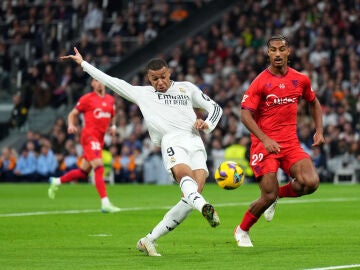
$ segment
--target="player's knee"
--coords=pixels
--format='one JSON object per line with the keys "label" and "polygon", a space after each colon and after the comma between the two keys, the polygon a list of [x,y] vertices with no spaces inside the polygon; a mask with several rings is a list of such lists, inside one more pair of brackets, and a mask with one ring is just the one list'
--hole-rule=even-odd
{"label": "player's knee", "polygon": [[319,185],[319,177],[317,176],[315,176],[313,180],[308,187],[310,192],[308,193],[312,193],[314,192],[318,189]]}
{"label": "player's knee", "polygon": [[262,195],[264,202],[265,206],[267,207],[269,206],[276,201],[278,195],[277,192],[269,192],[271,193],[266,193]]}
{"label": "player's knee", "polygon": [[310,194],[314,192],[318,189],[319,185],[319,176],[316,174],[312,175],[314,176],[308,178],[306,182],[305,180],[305,189],[304,187],[305,194]]}

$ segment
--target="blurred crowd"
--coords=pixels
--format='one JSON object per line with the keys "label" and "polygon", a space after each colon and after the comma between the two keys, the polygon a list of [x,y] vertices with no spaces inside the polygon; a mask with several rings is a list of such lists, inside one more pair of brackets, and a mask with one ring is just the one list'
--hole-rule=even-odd
{"label": "blurred crowd", "polygon": [[[168,54],[161,55],[173,70],[173,80],[189,80],[197,85],[223,107],[224,114],[218,126],[211,135],[202,135],[208,150],[210,175],[223,159],[237,160],[244,167],[248,181],[254,181],[248,162],[249,133],[240,121],[239,105],[244,92],[256,75],[267,67],[267,58],[264,49],[266,39],[275,34],[283,34],[289,38],[292,52],[290,66],[308,75],[312,82],[312,86],[322,105],[326,143],[323,147],[311,148],[314,127],[304,102],[300,101],[298,112],[298,134],[302,145],[312,158],[323,182],[332,181],[334,174],[341,169],[359,170],[360,158],[359,118],[360,105],[360,0],[343,0],[303,1],[266,0],[261,1],[248,1],[236,5],[206,31],[187,37],[185,43],[175,48]],[[85,22],[80,31],[67,31],[64,40],[73,40],[88,61],[103,70],[117,62],[135,47],[154,39],[163,26],[185,19],[195,7],[200,8],[205,1],[133,1],[120,13],[112,12],[93,1],[76,1],[62,8],[68,1],[58,0],[41,5],[33,11],[38,18],[73,24],[70,14],[76,13]],[[88,90],[88,77],[80,68],[67,64],[56,63],[56,57],[68,53],[72,48],[60,44],[58,36],[42,30],[32,38],[39,47],[31,51],[39,61],[27,63],[22,75],[23,96],[31,96],[29,106],[73,106],[78,96]],[[151,144],[138,107],[116,96],[118,131],[116,137],[106,137],[106,149],[111,155],[109,165],[114,174],[115,182],[149,183],[168,182],[168,176],[161,166],[154,171],[153,166],[161,164],[161,155],[158,149]],[[45,179],[50,175],[57,175],[77,164],[81,153],[77,137],[69,136],[66,131],[65,116],[54,124],[51,134],[39,134],[31,131],[26,144],[18,154],[11,148],[4,148],[1,160],[1,179],[5,180],[6,170],[12,170],[15,175],[20,175],[17,171],[22,156],[31,153],[37,160],[38,168],[45,168],[38,160],[46,151],[51,153],[57,165],[45,172],[35,169],[36,179]],[[12,35],[12,42],[16,41],[16,21],[21,22],[12,1],[5,1],[2,6],[1,20],[8,22],[8,31],[2,31],[3,35]],[[143,71],[129,82],[135,85],[147,84]],[[7,47],[5,42],[0,42],[11,59],[15,59],[13,44]],[[34,134],[38,137],[34,146],[28,146]],[[30,9],[23,17],[31,22]],[[284,175],[279,174],[280,180],[287,180]],[[6,79],[1,79],[2,83],[6,85]],[[43,2],[39,1],[17,1],[22,2]]]}

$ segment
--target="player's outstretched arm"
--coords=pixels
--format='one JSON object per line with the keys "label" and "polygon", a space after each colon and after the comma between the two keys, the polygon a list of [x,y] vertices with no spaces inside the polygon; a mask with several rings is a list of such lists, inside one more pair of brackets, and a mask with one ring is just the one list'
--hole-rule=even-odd
{"label": "player's outstretched arm", "polygon": [[107,87],[114,91],[116,93],[128,100],[134,103],[136,103],[140,94],[139,91],[134,91],[134,86],[133,86],[125,81],[111,76],[98,69],[89,63],[86,62],[75,46],[74,49],[75,55],[69,55],[60,57],[60,60],[72,60],[81,66],[85,72],[95,79],[102,83]]}
{"label": "player's outstretched arm", "polygon": [[61,56],[60,59],[64,61],[65,60],[72,60],[78,64],[81,65],[82,61],[83,63],[83,58],[82,56],[76,47],[74,47],[75,55],[73,55]]}

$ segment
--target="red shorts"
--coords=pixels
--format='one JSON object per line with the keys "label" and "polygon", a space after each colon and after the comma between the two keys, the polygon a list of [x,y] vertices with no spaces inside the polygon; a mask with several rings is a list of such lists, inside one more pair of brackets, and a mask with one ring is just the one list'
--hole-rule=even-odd
{"label": "red shorts", "polygon": [[301,147],[298,143],[281,144],[281,150],[279,154],[268,153],[261,142],[251,145],[250,154],[250,164],[256,178],[268,173],[276,173],[280,167],[284,172],[290,176],[290,169],[292,165],[301,160],[305,158],[312,159]]}
{"label": "red shorts", "polygon": [[102,158],[102,149],[104,144],[104,140],[100,140],[95,136],[83,134],[83,136],[81,136],[81,143],[83,150],[83,158],[88,161],[90,161],[98,158]]}

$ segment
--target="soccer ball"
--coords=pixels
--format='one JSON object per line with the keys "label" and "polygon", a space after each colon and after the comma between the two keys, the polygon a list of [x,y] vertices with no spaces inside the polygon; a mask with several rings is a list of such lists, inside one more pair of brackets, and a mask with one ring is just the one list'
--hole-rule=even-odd
{"label": "soccer ball", "polygon": [[228,190],[236,189],[237,188],[243,184],[245,176],[244,177],[244,172],[241,166],[237,163],[233,161],[225,161],[220,164],[220,165],[215,172],[215,175],[214,175],[216,182],[220,188]]}

